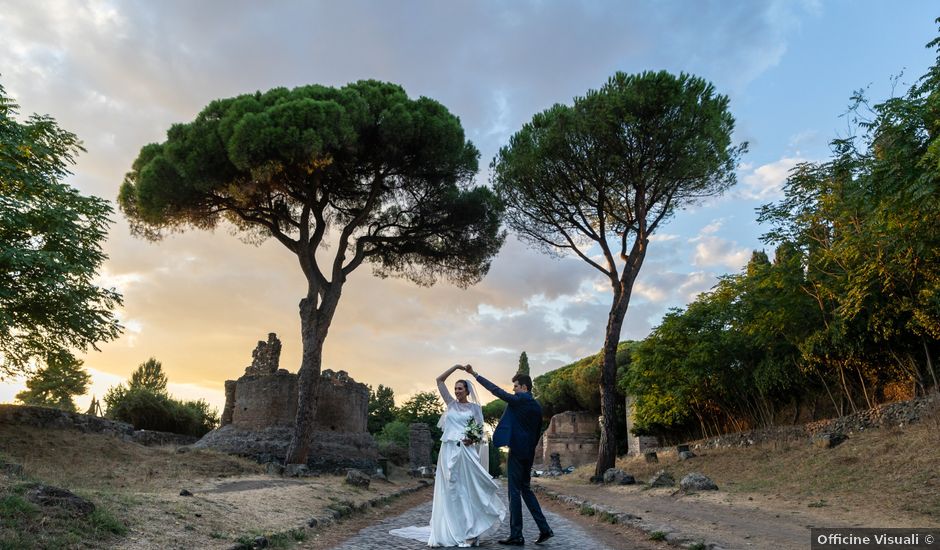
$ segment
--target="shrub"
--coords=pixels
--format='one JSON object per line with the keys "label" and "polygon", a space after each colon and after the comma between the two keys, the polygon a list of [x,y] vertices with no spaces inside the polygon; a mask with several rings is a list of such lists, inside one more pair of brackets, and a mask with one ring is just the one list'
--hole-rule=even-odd
{"label": "shrub", "polygon": [[182,402],[172,398],[164,393],[143,387],[126,388],[122,384],[110,389],[104,398],[107,408],[107,417],[132,424],[134,428],[169,432],[199,437],[218,426],[218,415],[216,410],[210,408],[204,400]]}
{"label": "shrub", "polygon": [[394,443],[407,449],[409,445],[410,433],[410,428],[408,424],[400,420],[396,420],[386,424],[375,438],[380,443]]}

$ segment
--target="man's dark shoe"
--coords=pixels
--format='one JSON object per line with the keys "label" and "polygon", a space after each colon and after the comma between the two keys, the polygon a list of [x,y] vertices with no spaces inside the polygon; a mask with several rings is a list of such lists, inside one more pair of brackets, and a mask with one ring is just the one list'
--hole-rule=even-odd
{"label": "man's dark shoe", "polygon": [[535,542],[535,544],[540,544],[546,541],[552,537],[554,536],[553,530],[548,532],[542,533],[541,532],[538,538]]}
{"label": "man's dark shoe", "polygon": [[525,544],[524,539],[520,538],[510,538],[506,539],[497,541],[499,545],[519,546],[523,546]]}

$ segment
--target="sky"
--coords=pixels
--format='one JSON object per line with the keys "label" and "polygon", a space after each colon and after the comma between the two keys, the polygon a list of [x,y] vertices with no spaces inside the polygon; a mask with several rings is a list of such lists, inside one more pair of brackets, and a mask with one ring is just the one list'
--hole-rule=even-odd
{"label": "sky", "polygon": [[[26,114],[47,114],[81,138],[87,151],[79,156],[68,181],[80,191],[115,201],[121,181],[144,144],[163,141],[170,124],[189,121],[213,99],[314,83],[338,87],[365,78],[400,83],[411,97],[434,97],[460,118],[467,136],[481,151],[479,183],[489,182],[488,165],[501,145],[536,113],[601,87],[613,73],[667,70],[701,75],[728,97],[736,123],[734,141],[750,143],[737,172],[738,184],[724,195],[678,213],[653,238],[626,317],[621,339],[643,339],[671,307],[683,307],[725,274],[738,272],[761,244],[755,208],[778,199],[788,171],[798,162],[826,160],[830,140],[852,132],[844,115],[852,92],[863,88],[874,101],[900,94],[933,63],[936,54],[923,46],[937,35],[936,3],[838,0],[606,1],[358,1],[330,2],[168,1],[152,2],[0,0],[0,83]],[[454,363],[468,364],[506,388],[524,350],[535,376],[601,350],[611,297],[601,274],[576,257],[551,258],[509,237],[484,280],[465,291],[443,282],[426,289],[403,280],[375,278],[366,264],[350,275],[325,345],[324,368],[348,371],[358,382],[392,387],[399,402],[418,391],[433,390],[435,377]],[[81,355],[93,381],[89,393],[75,400],[82,409],[152,356],[162,362],[172,395],[185,399],[203,398],[222,409],[224,380],[241,377],[257,342],[275,331],[282,341],[281,367],[296,373],[300,363],[299,304],[306,284],[294,257],[273,239],[258,245],[245,244],[225,226],[211,232],[191,230],[154,243],[133,237],[116,205],[99,283],[122,292],[125,304],[115,312],[126,330],[120,338]],[[11,402],[24,380],[0,381],[0,402]]]}

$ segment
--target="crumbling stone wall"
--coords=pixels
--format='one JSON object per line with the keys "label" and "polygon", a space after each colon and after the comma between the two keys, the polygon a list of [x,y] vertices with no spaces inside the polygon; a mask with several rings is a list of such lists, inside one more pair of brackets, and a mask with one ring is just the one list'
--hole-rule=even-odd
{"label": "crumbling stone wall", "polygon": [[322,372],[318,393],[318,406],[315,418],[314,425],[316,430],[352,433],[367,433],[369,390],[365,384],[355,382],[345,371],[334,372],[328,369]]}
{"label": "crumbling stone wall", "polygon": [[281,347],[281,343],[275,333],[269,333],[267,341],[259,341],[255,349],[252,353],[252,364],[246,368],[245,376],[258,375],[268,375],[273,374],[278,370]]}
{"label": "crumbling stone wall", "polygon": [[[253,361],[240,379],[225,382],[226,405],[223,410],[220,428],[202,438],[196,447],[212,447],[226,452],[252,457],[261,461],[283,460],[291,437],[298,404],[298,376],[278,367],[281,344],[274,333],[270,333],[266,342],[259,342],[253,353]],[[314,419],[314,446],[307,465],[321,469],[328,469],[346,466],[372,469],[378,456],[374,441],[367,429],[369,391],[367,386],[352,379],[346,371],[322,370],[318,388],[318,404]]]}
{"label": "crumbling stone wall", "polygon": [[[240,429],[257,430],[272,426],[283,426],[292,425],[296,417],[297,403],[297,375],[276,373],[269,375],[246,375],[235,381],[233,401],[231,407],[233,411],[231,423]],[[226,408],[230,407],[227,400]]]}
{"label": "crumbling stone wall", "polygon": [[[295,420],[297,408],[298,375],[280,369],[269,375],[246,375],[233,382],[232,402],[226,401],[226,410],[232,409],[231,424],[241,429],[259,430],[274,426],[292,426]],[[334,372],[328,369],[322,372],[318,391],[319,399],[314,421],[314,430],[348,433],[363,433],[367,431],[369,389],[365,384],[357,383],[344,371]]]}
{"label": "crumbling stone wall", "polygon": [[553,416],[540,442],[542,455],[535,458],[543,464],[549,464],[553,453],[558,453],[562,467],[583,465],[596,461],[599,447],[598,417],[587,411],[576,412],[566,411]]}

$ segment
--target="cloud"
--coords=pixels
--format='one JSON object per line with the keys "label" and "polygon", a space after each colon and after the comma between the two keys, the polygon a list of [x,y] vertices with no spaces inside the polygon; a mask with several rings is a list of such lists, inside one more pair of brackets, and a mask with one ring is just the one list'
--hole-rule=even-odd
{"label": "cloud", "polygon": [[692,240],[696,243],[692,264],[699,267],[723,266],[733,271],[737,271],[743,268],[746,264],[752,252],[750,249],[737,246],[735,242],[718,237],[710,236],[701,236]]}
{"label": "cloud", "polygon": [[783,187],[792,169],[801,162],[806,162],[806,158],[796,157],[784,157],[774,162],[762,165],[753,170],[749,167],[745,168],[750,172],[744,175],[743,187],[738,188],[741,197],[746,199],[766,201],[780,199],[783,195]]}

